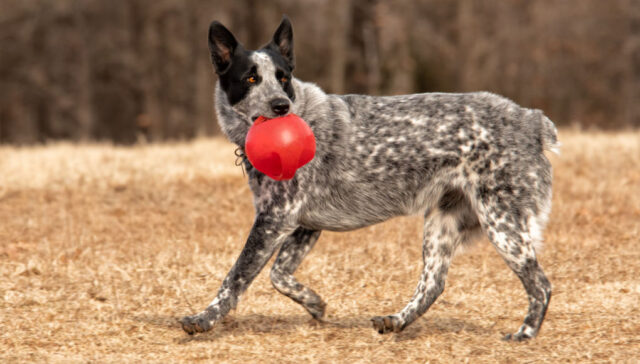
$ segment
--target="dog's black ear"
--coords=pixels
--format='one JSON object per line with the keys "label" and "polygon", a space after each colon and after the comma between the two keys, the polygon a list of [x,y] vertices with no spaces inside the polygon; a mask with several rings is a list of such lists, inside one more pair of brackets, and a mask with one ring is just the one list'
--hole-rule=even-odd
{"label": "dog's black ear", "polygon": [[289,18],[284,14],[282,20],[273,37],[272,43],[280,53],[288,62],[293,71],[295,64],[294,60],[293,41],[293,31],[291,23]]}
{"label": "dog's black ear", "polygon": [[220,23],[215,21],[210,24],[208,42],[213,64],[217,74],[222,75],[230,68],[232,57],[238,45],[238,43],[232,33]]}

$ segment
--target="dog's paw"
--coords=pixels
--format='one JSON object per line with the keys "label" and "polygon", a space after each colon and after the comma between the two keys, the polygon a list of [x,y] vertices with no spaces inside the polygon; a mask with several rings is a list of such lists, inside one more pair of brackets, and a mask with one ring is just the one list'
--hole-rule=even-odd
{"label": "dog's paw", "polygon": [[503,341],[509,341],[520,342],[528,340],[534,338],[537,334],[538,330],[525,324],[520,327],[519,331],[513,334],[508,334],[503,337]]}
{"label": "dog's paw", "polygon": [[324,316],[326,307],[326,303],[324,302],[318,297],[317,300],[313,300],[309,302],[305,302],[304,306],[306,309],[311,315],[315,320],[321,320]]}
{"label": "dog's paw", "polygon": [[399,332],[403,330],[404,326],[404,322],[398,317],[394,315],[388,316],[376,316],[371,319],[374,329],[378,331],[378,333],[383,334],[389,332]]}
{"label": "dog's paw", "polygon": [[509,341],[520,342],[532,339],[536,335],[531,335],[521,331],[518,332],[513,334],[510,334],[512,333],[506,335],[501,339],[504,341]]}
{"label": "dog's paw", "polygon": [[216,322],[216,321],[208,317],[210,316],[208,312],[205,311],[195,315],[183,317],[180,321],[182,328],[187,334],[192,335],[196,333],[200,333],[208,331],[212,329]]}

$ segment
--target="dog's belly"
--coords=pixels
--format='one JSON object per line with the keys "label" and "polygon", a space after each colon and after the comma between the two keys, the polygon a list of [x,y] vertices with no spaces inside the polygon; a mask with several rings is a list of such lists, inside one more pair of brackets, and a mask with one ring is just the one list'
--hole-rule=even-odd
{"label": "dog's belly", "polygon": [[354,190],[340,186],[333,185],[333,188],[322,194],[311,194],[300,214],[299,221],[300,225],[313,230],[347,231],[365,227],[382,222],[397,216],[411,215],[417,213],[422,213],[435,202],[430,198],[433,193],[432,189],[428,187],[423,187],[413,191],[405,189],[391,190],[384,191],[372,189],[367,190],[359,189]]}
{"label": "dog's belly", "polygon": [[308,229],[315,230],[323,230],[336,231],[336,232],[353,230],[369,226],[389,219],[400,214],[389,215],[385,216],[381,215],[373,216],[363,216],[354,212],[350,214],[343,211],[327,209],[321,213],[308,213],[301,216],[299,223],[302,226]]}

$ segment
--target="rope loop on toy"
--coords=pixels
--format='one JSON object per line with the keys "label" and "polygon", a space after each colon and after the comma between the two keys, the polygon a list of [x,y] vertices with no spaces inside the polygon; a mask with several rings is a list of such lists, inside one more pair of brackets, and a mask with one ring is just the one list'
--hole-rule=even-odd
{"label": "rope loop on toy", "polygon": [[243,174],[243,177],[246,176],[245,169],[245,163],[244,163],[247,158],[242,148],[239,147],[235,149],[234,154],[236,156],[235,165],[237,166],[241,166]]}

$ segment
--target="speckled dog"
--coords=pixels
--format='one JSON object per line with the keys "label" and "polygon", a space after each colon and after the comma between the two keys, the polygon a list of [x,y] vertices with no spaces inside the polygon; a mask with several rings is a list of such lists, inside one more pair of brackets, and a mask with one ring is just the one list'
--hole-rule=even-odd
{"label": "speckled dog", "polygon": [[279,252],[270,274],[274,288],[301,305],[316,319],[322,319],[326,305],[317,294],[297,281],[293,273],[316,242],[322,230],[347,231],[375,224],[399,215],[424,214],[423,270],[413,297],[399,313],[372,318],[373,328],[380,333],[399,332],[423,314],[443,291],[449,264],[456,249],[484,233],[521,281],[528,295],[529,308],[521,329],[505,338],[518,341],[536,336],[543,320],[551,295],[551,286],[536,259],[534,245],[541,242],[543,229],[550,210],[552,169],[543,151],[554,149],[558,144],[554,125],[541,111],[523,108],[502,97],[486,92],[459,94],[432,93],[387,97],[355,95],[328,95],[315,85],[294,79],[293,32],[289,21],[285,16],[269,44],[257,51],[246,50],[222,24],[213,21],[209,33],[209,45],[215,70],[219,77],[215,92],[218,120],[223,131],[230,140],[241,148],[252,122],[260,115],[274,117],[292,112],[302,117],[311,127],[317,139],[317,153],[313,160],[299,170],[291,181],[275,181],[259,172],[245,159],[256,211],[255,220],[244,249],[224,280],[216,297],[204,311],[181,319],[182,328],[190,334],[209,330],[237,304],[239,298],[275,252]]}

